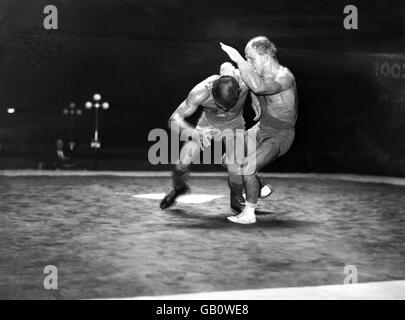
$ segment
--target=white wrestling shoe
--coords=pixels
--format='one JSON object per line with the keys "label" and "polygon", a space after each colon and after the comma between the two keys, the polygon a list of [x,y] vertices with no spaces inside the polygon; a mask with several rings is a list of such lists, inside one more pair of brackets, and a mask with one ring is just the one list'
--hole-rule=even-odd
{"label": "white wrestling shoe", "polygon": [[233,216],[228,217],[227,219],[232,222],[242,224],[252,224],[257,222],[255,213],[245,208],[239,215]]}
{"label": "white wrestling shoe", "polygon": [[[273,189],[268,185],[267,184],[263,186],[262,187],[260,191],[259,198],[265,198],[269,196],[273,193]],[[242,195],[244,199],[246,199],[246,195],[244,192]]]}
{"label": "white wrestling shoe", "polygon": [[260,196],[258,197],[262,198],[265,198],[269,196],[273,193],[273,189],[268,185],[267,184],[263,186],[262,187],[260,191]]}

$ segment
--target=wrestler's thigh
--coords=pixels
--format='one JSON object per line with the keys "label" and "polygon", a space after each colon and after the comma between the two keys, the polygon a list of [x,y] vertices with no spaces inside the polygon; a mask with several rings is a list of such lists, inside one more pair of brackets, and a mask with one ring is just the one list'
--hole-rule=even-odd
{"label": "wrestler's thigh", "polygon": [[272,138],[268,138],[270,139],[265,139],[260,145],[257,151],[257,155],[256,156],[257,160],[257,164],[256,166],[258,171],[264,167],[266,165],[274,161],[278,156],[280,152],[280,147],[279,143],[276,139]]}
{"label": "wrestler's thigh", "polygon": [[222,157],[222,164],[225,165],[230,164],[234,164],[238,156],[244,155],[245,145],[245,131],[244,126],[228,129],[222,131],[221,140],[222,138],[222,149],[225,150]]}
{"label": "wrestler's thigh", "polygon": [[243,166],[242,170],[244,175],[251,175],[256,173],[266,165],[274,161],[278,156],[280,152],[279,142],[273,138],[268,138],[257,142],[256,151],[249,154],[247,158],[246,165]]}

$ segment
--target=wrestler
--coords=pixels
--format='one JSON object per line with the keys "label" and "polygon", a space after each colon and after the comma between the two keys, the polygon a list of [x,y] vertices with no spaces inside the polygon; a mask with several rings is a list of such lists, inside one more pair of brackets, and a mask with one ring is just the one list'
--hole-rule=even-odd
{"label": "wrestler", "polygon": [[[161,209],[166,209],[173,205],[177,197],[190,192],[190,189],[187,184],[187,179],[191,163],[199,154],[204,147],[209,147],[212,139],[215,135],[228,129],[235,130],[239,129],[244,130],[245,126],[243,115],[243,107],[249,90],[243,82],[237,69],[230,63],[223,63],[220,69],[220,75],[214,75],[209,77],[194,87],[190,92],[186,100],[184,100],[171,116],[169,122],[170,127],[181,131],[188,130],[198,136],[199,144],[194,141],[189,141],[185,143],[180,154],[179,162],[175,166],[172,176],[172,183],[173,187],[160,204]],[[234,212],[238,213],[242,212],[244,199],[241,197],[243,189],[243,181],[241,175],[228,174],[228,184],[230,188],[231,200],[231,208]],[[196,128],[193,128],[185,119],[195,113],[199,107],[203,107],[203,113],[197,124]],[[261,181],[256,177],[261,188],[263,197],[270,195],[272,191],[271,188]],[[257,114],[259,111],[259,106],[256,104],[252,106]]]}
{"label": "wrestler", "polygon": [[248,131],[246,143],[256,145],[255,151],[249,154],[246,163],[240,167],[243,179],[246,195],[245,207],[242,213],[227,218],[232,222],[244,224],[256,223],[255,209],[257,205],[260,190],[256,175],[259,170],[287,152],[292,145],[295,135],[295,126],[298,108],[298,98],[295,78],[289,69],[279,63],[276,56],[277,50],[274,44],[266,36],[259,36],[250,40],[245,48],[246,61],[236,49],[221,43],[221,47],[237,65],[243,81],[254,94],[253,100],[259,102],[261,112],[260,121]]}

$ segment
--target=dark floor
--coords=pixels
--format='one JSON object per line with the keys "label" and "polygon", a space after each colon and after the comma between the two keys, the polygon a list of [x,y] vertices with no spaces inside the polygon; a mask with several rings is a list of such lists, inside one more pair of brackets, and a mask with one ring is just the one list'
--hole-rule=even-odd
{"label": "dark floor", "polygon": [[[137,178],[104,176],[88,177],[0,177],[0,298],[48,299],[93,298],[173,294],[207,291],[297,286],[308,286],[343,283],[345,265],[356,265],[360,282],[405,279],[405,187],[385,185],[311,179],[276,178],[271,181],[276,190],[272,197],[261,202],[259,223],[248,226],[235,225],[225,219],[229,214],[227,197],[201,205],[182,204],[169,211],[161,211],[156,200],[136,199],[131,196],[140,193],[164,193],[170,184],[169,178]],[[193,193],[228,195],[226,178],[194,178],[190,181]],[[46,265],[56,265],[58,269],[58,290],[48,291],[43,288],[43,270]]]}

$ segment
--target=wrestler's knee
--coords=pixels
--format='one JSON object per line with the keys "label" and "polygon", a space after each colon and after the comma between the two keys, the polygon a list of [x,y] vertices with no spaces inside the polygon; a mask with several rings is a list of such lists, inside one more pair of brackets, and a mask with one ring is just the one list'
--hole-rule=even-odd
{"label": "wrestler's knee", "polygon": [[221,158],[221,163],[222,167],[227,168],[228,168],[228,165],[226,159],[226,154],[224,154]]}
{"label": "wrestler's knee", "polygon": [[183,147],[180,152],[180,157],[179,162],[184,165],[188,165],[192,163],[197,157],[199,155],[200,149],[199,145],[193,141],[188,141]]}
{"label": "wrestler's knee", "polygon": [[268,149],[270,150],[266,155],[263,160],[263,166],[267,164],[272,162],[280,156],[281,150],[280,144],[278,140],[272,139],[270,142],[271,147]]}
{"label": "wrestler's knee", "polygon": [[243,162],[239,167],[240,174],[244,176],[251,175],[255,175],[258,170],[258,158],[256,153],[255,153],[245,158]]}
{"label": "wrestler's knee", "polygon": [[179,162],[179,163],[175,165],[175,171],[176,171],[180,173],[184,173],[188,171],[190,166],[191,165],[181,162]]}
{"label": "wrestler's knee", "polygon": [[228,164],[227,167],[228,170],[228,174],[233,176],[242,175],[242,171],[241,170],[240,165],[234,164]]}
{"label": "wrestler's knee", "polygon": [[257,165],[256,163],[250,162],[249,161],[240,167],[240,174],[242,174],[244,176],[255,176],[258,170]]}

